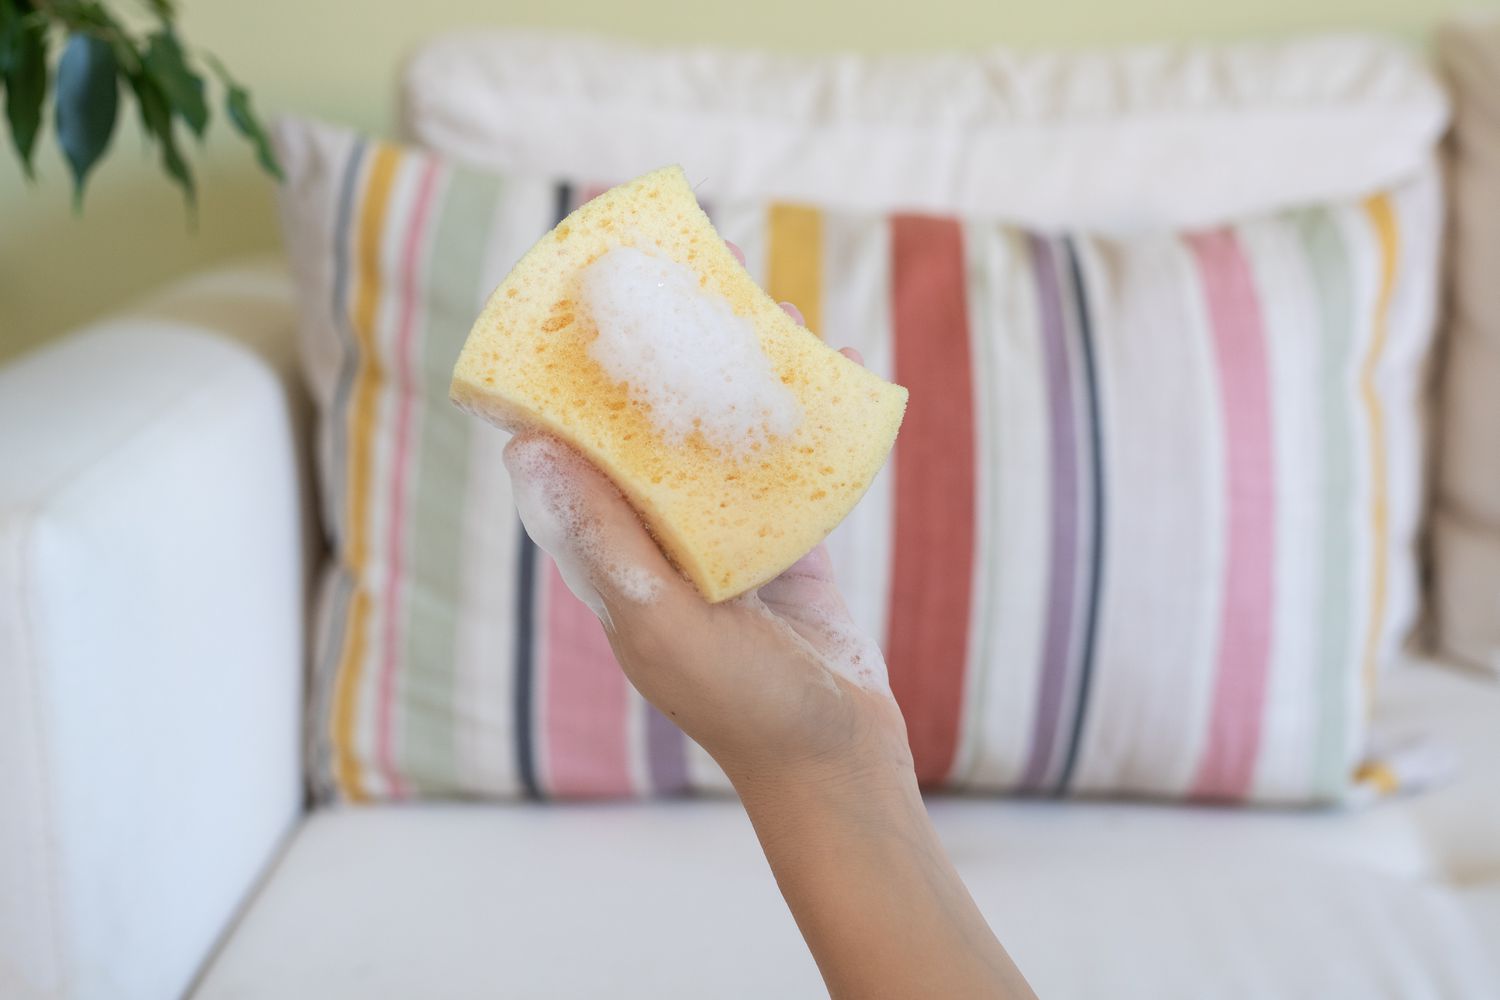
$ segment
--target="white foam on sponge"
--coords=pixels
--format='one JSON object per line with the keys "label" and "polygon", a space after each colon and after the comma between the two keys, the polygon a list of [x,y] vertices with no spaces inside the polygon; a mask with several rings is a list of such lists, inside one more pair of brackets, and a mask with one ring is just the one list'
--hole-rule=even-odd
{"label": "white foam on sponge", "polygon": [[802,410],[796,397],[780,380],[762,349],[752,322],[734,313],[725,298],[703,291],[694,272],[673,261],[627,246],[610,250],[581,272],[581,301],[596,325],[598,336],[588,347],[590,354],[612,378],[627,384],[631,399],[648,406],[651,419],[668,443],[679,444],[697,430],[712,447],[739,454],[772,437],[791,436],[802,423]]}
{"label": "white foam on sponge", "polygon": [[612,549],[584,508],[584,476],[599,475],[567,447],[545,435],[528,434],[514,439],[504,452],[518,514],[530,538],[553,559],[563,580],[571,592],[609,628],[613,627],[606,604],[592,581],[602,573],[610,589],[624,599],[643,605],[657,599],[662,583],[649,569],[633,564]]}

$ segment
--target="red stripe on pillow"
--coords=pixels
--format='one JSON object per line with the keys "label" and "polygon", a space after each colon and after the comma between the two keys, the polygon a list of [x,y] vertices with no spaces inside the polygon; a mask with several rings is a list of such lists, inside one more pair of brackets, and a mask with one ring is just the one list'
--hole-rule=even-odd
{"label": "red stripe on pillow", "polygon": [[895,379],[909,389],[910,399],[894,460],[895,473],[891,605],[886,649],[892,690],[904,713],[919,780],[926,786],[945,782],[954,759],[960,723],[969,626],[975,534],[975,440],[962,227],[953,219],[898,215],[891,219],[892,309]]}

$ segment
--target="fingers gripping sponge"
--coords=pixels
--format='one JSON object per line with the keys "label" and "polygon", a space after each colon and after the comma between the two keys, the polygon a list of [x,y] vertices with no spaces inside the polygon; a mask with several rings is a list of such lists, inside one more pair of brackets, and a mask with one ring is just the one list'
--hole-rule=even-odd
{"label": "fingers gripping sponge", "polygon": [[[450,396],[457,405],[505,429],[540,428],[571,444],[608,475],[636,509],[665,553],[709,601],[720,602],[762,585],[810,550],[851,511],[887,458],[904,413],[907,394],[826,346],[792,319],[758,287],[722,241],[697,203],[681,169],[670,166],[613,189],[577,209],[527,252],[490,298],[468,337],[454,370]],[[647,363],[634,366],[625,380],[610,359],[620,353],[616,329],[609,328],[613,354],[599,350],[600,326],[590,308],[600,297],[589,293],[595,262],[621,247],[636,261],[645,253],[666,272],[697,280],[699,303],[752,331],[769,365],[734,362],[751,377],[755,368],[790,392],[791,406],[780,406],[763,421],[718,421],[700,409],[702,421],[667,420],[667,404],[677,398],[640,383],[654,378],[650,357],[662,356],[661,377],[684,378],[682,350],[665,357],[655,345],[625,345]],[[717,346],[703,365],[704,379],[735,379]],[[650,317],[625,333],[650,338]],[[716,399],[695,385],[684,399]],[[725,440],[725,428],[741,429],[742,439]]]}

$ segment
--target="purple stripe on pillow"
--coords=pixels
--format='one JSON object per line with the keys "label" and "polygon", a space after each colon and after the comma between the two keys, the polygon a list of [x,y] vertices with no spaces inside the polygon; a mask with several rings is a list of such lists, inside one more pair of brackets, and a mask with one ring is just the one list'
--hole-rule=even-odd
{"label": "purple stripe on pillow", "polygon": [[671,794],[687,790],[689,780],[686,757],[685,736],[672,721],[648,703],[646,718],[646,734],[648,763],[650,772],[651,790],[658,794]]}
{"label": "purple stripe on pillow", "polygon": [[1031,792],[1043,788],[1053,758],[1070,660],[1070,640],[1077,583],[1079,502],[1077,432],[1057,255],[1048,239],[1029,236],[1034,271],[1048,395],[1051,512],[1048,592],[1041,670],[1031,744],[1020,787]]}

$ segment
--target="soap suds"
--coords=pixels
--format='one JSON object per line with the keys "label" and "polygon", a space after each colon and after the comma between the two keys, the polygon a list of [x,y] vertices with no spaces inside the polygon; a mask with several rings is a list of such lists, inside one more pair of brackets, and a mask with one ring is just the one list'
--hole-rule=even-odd
{"label": "soap suds", "polygon": [[780,576],[753,593],[740,598],[744,603],[778,620],[798,636],[826,670],[869,690],[890,695],[887,667],[878,644],[854,623],[833,580],[831,561],[821,545]]}
{"label": "soap suds", "polygon": [[[659,598],[663,583],[653,572],[614,552],[585,507],[586,476],[599,474],[571,449],[546,435],[528,434],[514,439],[504,452],[518,514],[530,538],[553,558],[566,585],[612,632],[614,624],[593,580],[602,578],[619,599],[645,605]],[[832,569],[825,549],[820,546],[775,580],[729,601],[766,617],[823,669],[828,684],[836,689],[835,675],[868,690],[890,695],[887,669],[878,644],[854,624],[832,578]]]}
{"label": "soap suds", "polygon": [[604,254],[581,272],[581,300],[593,319],[599,334],[587,350],[612,378],[627,385],[631,400],[648,406],[651,420],[670,444],[681,444],[696,430],[711,446],[738,454],[769,438],[791,436],[801,424],[802,411],[796,396],[781,382],[762,349],[752,322],[735,314],[726,300],[702,290],[695,274],[684,266],[630,247],[619,247]]}
{"label": "soap suds", "polygon": [[591,580],[590,567],[607,578],[610,586],[623,599],[643,605],[658,598],[662,584],[653,573],[613,552],[593,521],[586,515],[580,475],[598,475],[569,448],[544,435],[528,435],[515,439],[503,452],[518,513],[528,536],[553,559],[567,588],[612,631],[613,625],[603,599]]}
{"label": "soap suds", "polygon": [[660,595],[662,583],[656,576],[642,567],[624,564],[616,561],[611,561],[604,566],[614,587],[627,599],[637,604],[647,604],[652,602]]}

